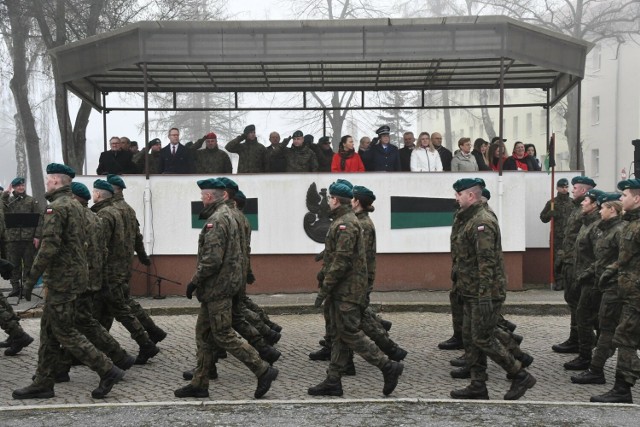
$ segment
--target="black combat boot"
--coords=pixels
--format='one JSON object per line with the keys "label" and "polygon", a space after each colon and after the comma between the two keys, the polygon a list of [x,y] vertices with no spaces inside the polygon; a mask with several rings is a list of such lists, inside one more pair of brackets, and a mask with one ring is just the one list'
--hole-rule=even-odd
{"label": "black combat boot", "polygon": [[577,384],[605,384],[606,380],[602,368],[597,368],[590,366],[587,370],[577,375],[571,376],[571,382]]}
{"label": "black combat boot", "polygon": [[465,389],[454,390],[450,392],[450,396],[455,399],[466,399],[489,400],[488,390],[484,381],[472,380],[470,385],[464,388]]}
{"label": "black combat boot", "polygon": [[582,356],[579,356],[574,359],[568,362],[567,362],[563,365],[566,370],[584,370],[588,369],[591,363],[591,358],[586,358]]}
{"label": "black combat boot", "polygon": [[155,344],[151,343],[147,345],[141,347],[138,356],[136,357],[135,364],[138,365],[142,365],[146,364],[148,360],[158,354],[160,350]]}
{"label": "black combat boot", "polygon": [[403,349],[396,345],[391,351],[387,352],[385,352],[386,354],[389,358],[390,359],[394,361],[399,362],[405,359],[408,353],[407,351]]}
{"label": "black combat boot", "polygon": [[466,359],[464,354],[462,354],[462,355],[456,358],[450,360],[450,364],[455,367],[463,367],[467,365]]}
{"label": "black combat boot", "polygon": [[392,326],[392,322],[387,320],[381,319],[380,318],[380,323],[383,328],[387,331],[391,331],[390,330]]}
{"label": "black combat boot", "polygon": [[25,388],[14,390],[11,396],[15,399],[41,399],[52,398],[55,396],[54,392],[53,387],[49,387],[39,384],[33,383]]}
{"label": "black combat boot", "polygon": [[4,341],[0,342],[0,348],[6,348],[10,347],[11,338],[9,336],[6,341]]}
{"label": "black combat boot", "polygon": [[258,383],[254,395],[256,399],[263,397],[269,390],[273,381],[277,378],[279,372],[277,368],[269,367],[258,379]]}
{"label": "black combat boot", "polygon": [[503,318],[501,322],[509,331],[513,333],[515,330],[517,326],[517,325]]}
{"label": "black combat boot", "polygon": [[136,357],[126,354],[123,358],[113,363],[120,369],[125,371],[129,369],[134,365],[136,361]]}
{"label": "black combat boot", "polygon": [[258,351],[261,359],[267,362],[271,365],[277,361],[280,358],[281,354],[278,350],[273,347],[269,346],[266,346]]}
{"label": "black combat boot", "polygon": [[151,341],[155,344],[162,341],[166,338],[167,334],[164,330],[156,326],[152,327],[147,332]]}
{"label": "black combat boot", "polygon": [[462,339],[454,335],[450,338],[449,339],[438,344],[438,348],[444,350],[454,350],[463,349],[463,344]]}
{"label": "black combat boot", "polygon": [[280,338],[281,338],[281,334],[273,330],[270,330],[264,337],[265,342],[270,345],[274,345],[279,342]]}
{"label": "black combat boot", "polygon": [[504,396],[504,400],[517,400],[525,394],[527,390],[533,387],[536,383],[536,379],[529,373],[522,368],[515,376],[512,382],[511,386],[509,390]]}
{"label": "black combat boot", "polygon": [[631,391],[631,384],[630,384],[619,378],[616,378],[614,386],[611,390],[601,395],[593,396],[590,399],[591,402],[604,403],[626,403],[631,404],[633,403]]}
{"label": "black combat boot", "polygon": [[276,323],[269,320],[269,321],[266,322],[267,326],[268,326],[273,330],[276,332],[280,333],[282,330],[283,329],[282,326],[281,326]]}
{"label": "black combat boot", "polygon": [[309,356],[310,360],[319,361],[327,361],[331,359],[331,348],[327,347],[321,347],[320,349],[309,354]]}
{"label": "black combat boot", "polygon": [[399,378],[402,374],[404,367],[402,363],[389,360],[381,369],[383,374],[384,381],[383,394],[386,396],[390,395],[395,389],[397,385]]}
{"label": "black combat boot", "polygon": [[226,350],[222,349],[218,349],[217,353],[216,354],[217,359],[225,359],[227,358],[227,354]]}
{"label": "black combat boot", "polygon": [[514,334],[512,334],[512,336],[516,343],[519,345],[522,343],[523,339],[524,339],[522,335]]}
{"label": "black combat boot", "polygon": [[12,291],[6,296],[8,297],[16,297],[20,295],[20,285],[18,284],[11,283],[12,287]]}
{"label": "black combat boot", "polygon": [[[515,359],[520,361],[521,363],[521,368],[525,368],[529,366],[533,363],[534,359],[530,354],[523,352],[521,356],[515,357]],[[515,374],[511,374],[507,373],[506,377],[510,380],[513,380],[516,376]]]}
{"label": "black combat boot", "polygon": [[464,366],[451,370],[450,373],[451,377],[457,379],[466,379],[471,378],[470,370],[468,367]]}
{"label": "black combat boot", "polygon": [[343,391],[341,381],[340,379],[333,379],[327,378],[322,382],[315,386],[308,388],[308,395],[319,396],[343,396]]}
{"label": "black combat boot", "polygon": [[15,336],[11,339],[9,348],[6,349],[4,353],[7,356],[14,356],[18,354],[21,350],[31,344],[35,340],[25,332],[23,332],[20,334]]}
{"label": "black combat boot", "polygon": [[[210,366],[209,372],[209,376],[208,374],[209,379],[216,379],[218,378],[217,367],[215,363]],[[182,375],[184,380],[192,381],[195,371],[195,367],[194,369],[188,370],[183,371]]]}
{"label": "black combat boot", "polygon": [[92,391],[92,398],[97,399],[101,399],[105,398],[107,394],[111,391],[112,387],[121,380],[125,376],[125,372],[116,366],[114,365],[108,372],[101,377],[98,387]]}
{"label": "black combat boot", "polygon": [[355,365],[353,359],[353,355],[351,355],[351,356],[345,367],[343,371],[343,375],[348,376],[355,376],[356,374],[356,370]]}
{"label": "black combat boot", "polygon": [[208,389],[201,388],[195,387],[190,384],[185,386],[174,391],[174,396],[180,398],[194,397],[197,398],[205,398],[209,397],[209,393]]}
{"label": "black combat boot", "polygon": [[552,348],[553,351],[559,353],[579,353],[579,343],[571,338],[560,344],[553,345]]}

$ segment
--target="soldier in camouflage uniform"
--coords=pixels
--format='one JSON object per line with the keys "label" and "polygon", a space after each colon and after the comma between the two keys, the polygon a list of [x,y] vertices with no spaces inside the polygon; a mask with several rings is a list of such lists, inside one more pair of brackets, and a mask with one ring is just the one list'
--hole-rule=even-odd
{"label": "soldier in camouflage uniform", "polygon": [[96,313],[95,317],[108,329],[110,319],[115,318],[119,322],[130,332],[131,336],[139,345],[140,351],[136,360],[136,364],[144,364],[150,358],[154,357],[159,351],[157,347],[150,339],[146,331],[132,311],[128,301],[128,280],[130,276],[130,267],[132,255],[128,248],[131,244],[127,234],[127,225],[120,209],[115,206],[113,198],[114,191],[113,186],[104,180],[95,180],[94,185],[93,198],[94,204],[91,208],[101,219],[104,237],[108,250],[106,265],[106,277],[99,297],[94,300]]}
{"label": "soldier in camouflage uniform", "polygon": [[[31,267],[37,247],[38,248],[40,231],[39,226],[36,228],[13,228],[5,230],[7,258],[14,266],[13,272],[10,281],[12,290],[7,297],[11,297],[20,295],[20,288],[22,277],[27,274]],[[26,182],[24,178],[20,177],[16,177],[7,190],[3,192],[2,199],[5,214],[17,214],[34,213],[41,214],[42,210],[40,205],[37,200],[26,194]]]}
{"label": "soldier in camouflage uniform", "polygon": [[640,375],[640,361],[637,352],[640,347],[640,192],[640,179],[629,179],[618,183],[618,189],[622,191],[621,201],[624,212],[623,220],[628,221],[621,234],[619,253],[617,261],[606,267],[600,278],[601,282],[609,281],[618,274],[618,294],[623,303],[622,314],[613,338],[613,344],[618,350],[618,355],[616,367],[615,384],[611,390],[601,395],[591,397],[591,402],[614,403],[633,403],[631,389]]}
{"label": "soldier in camouflage uniform", "polygon": [[[22,349],[33,342],[33,338],[26,333],[19,324],[19,319],[14,312],[11,306],[3,295],[0,292],[0,327],[8,334],[8,339],[4,342],[0,343],[0,347],[7,348],[4,354],[8,356],[14,356],[19,353]],[[0,274],[3,279],[7,280],[11,277],[11,273],[14,267],[10,262],[4,259],[0,259]]]}
{"label": "soldier in camouflage uniform", "polygon": [[[238,173],[262,173],[267,171],[267,157],[266,147],[257,141],[255,129],[255,125],[248,125],[244,130],[242,134],[227,143],[225,149],[231,153],[239,154]],[[244,144],[240,144],[243,140],[247,140]]]}
{"label": "soldier in camouflage uniform", "polygon": [[304,144],[304,134],[299,130],[294,132],[292,139],[292,147],[287,147],[288,140],[283,141],[280,145],[280,149],[283,150],[286,161],[286,172],[318,172],[318,161],[316,155],[308,146]]}
{"label": "soldier in camouflage uniform", "polygon": [[457,283],[463,295],[464,301],[463,336],[468,364],[471,374],[471,383],[467,388],[451,391],[451,397],[459,399],[488,399],[486,380],[487,356],[502,367],[513,378],[510,390],[504,396],[504,400],[516,400],[525,394],[526,390],[534,386],[537,380],[523,368],[521,363],[496,339],[495,332],[498,322],[502,304],[506,295],[506,280],[501,245],[500,229],[495,217],[483,204],[481,198],[484,180],[467,178],[456,181],[453,186],[456,193],[456,199],[460,206],[458,217],[461,222],[457,237],[453,241],[452,251],[456,253]]}
{"label": "soldier in camouflage uniform", "polygon": [[160,174],[160,153],[162,141],[158,138],[155,138],[147,144],[146,150],[141,150],[133,156],[133,161],[136,167],[137,173],[145,174],[145,151],[149,151],[148,155],[149,163],[149,174]]}
{"label": "soldier in camouflage uniform", "polygon": [[570,328],[570,334],[568,339],[562,343],[553,345],[552,350],[559,353],[579,353],[579,341],[577,325],[576,311],[580,296],[579,287],[576,283],[576,272],[574,264],[575,258],[575,247],[576,239],[582,225],[582,212],[581,205],[587,191],[596,187],[596,184],[591,178],[582,176],[576,176],[571,181],[573,188],[573,209],[566,222],[565,231],[561,251],[557,254],[560,259],[558,268],[555,275],[562,275],[564,282],[564,298],[568,305],[571,313]]}
{"label": "soldier in camouflage uniform", "polygon": [[[554,199],[547,202],[540,214],[540,220],[544,223],[549,223],[553,218],[553,226],[554,267],[559,266],[560,260],[560,253],[563,240],[567,220],[572,210],[573,206],[568,191],[569,183],[566,178],[560,178],[557,183],[557,195]],[[564,278],[560,273],[553,276],[555,281],[553,285],[554,290],[564,290]],[[553,203],[553,210],[551,208]]]}
{"label": "soldier in camouflage uniform", "polygon": [[376,366],[382,371],[384,379],[383,395],[388,395],[393,392],[403,371],[404,365],[399,362],[391,361],[373,342],[369,340],[360,328],[362,313],[366,303],[368,281],[367,274],[367,263],[362,228],[351,207],[353,195],[351,184],[343,180],[330,184],[328,201],[333,219],[326,236],[321,275],[322,283],[314,305],[319,308],[323,302],[330,305],[329,312],[331,331],[330,335],[332,343],[331,360],[326,379],[319,384],[308,389],[309,395],[330,395],[339,396],[343,394],[341,378],[349,359],[349,350],[356,352],[371,364]]}
{"label": "soldier in camouflage uniform", "polygon": [[243,280],[243,250],[238,228],[224,200],[225,184],[218,179],[198,180],[204,207],[201,217],[207,216],[206,222],[199,236],[197,264],[196,272],[187,287],[187,297],[191,298],[194,292],[201,303],[200,313],[196,322],[196,338],[200,342],[197,351],[197,366],[190,384],[174,391],[175,397],[208,397],[209,371],[216,350],[210,346],[210,341],[217,347],[223,349],[245,364],[258,377],[258,384],[254,394],[255,399],[264,396],[270,388],[272,383],[277,378],[278,370],[259,358],[257,350],[236,336],[232,328],[232,300],[239,290]]}
{"label": "soldier in camouflage uniform", "polygon": [[[0,258],[6,258],[6,243],[5,229],[4,208],[4,202],[0,196]],[[0,185],[0,192],[4,192],[4,188]]]}
{"label": "soldier in camouflage uniform", "polygon": [[55,370],[58,366],[63,347],[77,359],[100,375],[100,383],[92,393],[92,398],[104,398],[115,384],[124,376],[124,371],[113,365],[112,361],[75,328],[75,304],[77,296],[85,292],[89,281],[88,273],[87,244],[89,230],[84,218],[83,208],[72,196],[70,185],[75,174],[72,169],[64,165],[53,163],[47,166],[46,192],[45,196],[50,203],[44,215],[41,246],[24,286],[25,300],[30,301],[33,288],[39,277],[44,273],[43,282],[47,290],[41,322],[41,331],[37,370],[32,384],[22,389],[15,390],[12,395],[16,399],[39,398],[50,398],[54,396]]}
{"label": "soldier in camouflage uniform", "polygon": [[[232,174],[232,164],[228,154],[218,147],[217,137],[215,133],[211,132],[194,143],[187,143],[186,147],[193,151],[195,166],[195,173],[200,174]],[[203,143],[206,143],[205,149],[201,149]]]}
{"label": "soldier in camouflage uniform", "polygon": [[588,267],[589,273],[593,275],[594,279],[592,283],[593,292],[598,292],[601,296],[600,307],[593,310],[597,312],[599,328],[598,340],[588,369],[582,373],[571,377],[572,383],[585,384],[602,384],[606,382],[604,375],[603,368],[606,361],[615,351],[612,342],[614,333],[619,320],[622,308],[622,302],[618,295],[617,273],[604,280],[600,280],[607,266],[613,264],[618,258],[620,237],[623,229],[626,224],[621,218],[622,206],[619,193],[605,193],[598,197],[597,203],[600,207],[600,214],[601,220],[594,231],[597,235],[594,248],[595,262]]}

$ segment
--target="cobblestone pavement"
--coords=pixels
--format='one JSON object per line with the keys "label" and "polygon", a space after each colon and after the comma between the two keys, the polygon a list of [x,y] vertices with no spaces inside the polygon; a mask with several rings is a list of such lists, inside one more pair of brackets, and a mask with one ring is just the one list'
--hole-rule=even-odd
{"label": "cobblestone pavement", "polygon": [[[28,385],[35,370],[38,345],[39,319],[24,319],[21,323],[26,330],[37,339],[17,357],[0,356],[0,406],[78,404],[99,402],[116,403],[181,401],[173,396],[173,390],[186,384],[181,375],[182,371],[195,365],[194,327],[195,315],[155,316],[156,322],[170,334],[160,345],[161,352],[145,366],[134,366],[104,401],[94,401],[90,396],[91,390],[97,386],[98,376],[85,367],[73,367],[71,373],[71,382],[55,385],[56,398],[44,400],[12,400],[11,395],[12,390]],[[392,398],[449,399],[450,390],[466,386],[468,380],[454,380],[449,375],[449,360],[460,355],[460,351],[443,351],[437,349],[437,343],[451,336],[450,315],[435,313],[387,313],[383,316],[393,322],[392,338],[409,352],[402,377]],[[590,396],[607,391],[612,387],[614,358],[606,366],[607,385],[572,385],[569,379],[571,373],[564,370],[561,365],[575,355],[558,355],[550,350],[551,345],[567,338],[569,320],[567,316],[508,316],[509,320],[518,324],[517,332],[525,337],[522,348],[536,358],[530,370],[539,382],[522,400],[535,401],[588,402]],[[284,327],[283,336],[277,347],[283,354],[277,365],[281,373],[265,399],[284,402],[316,400],[307,394],[307,388],[323,380],[328,362],[314,362],[309,360],[308,353],[318,348],[317,342],[322,336],[324,328],[321,314],[272,316],[272,319]],[[256,382],[250,371],[230,356],[218,364],[219,379],[211,381],[209,400],[222,401],[252,400]],[[344,397],[334,399],[353,399],[382,398],[383,379],[379,370],[356,357],[357,376],[343,378]],[[501,399],[510,386],[503,371],[496,364],[490,364],[488,388],[491,399]],[[120,324],[115,324],[113,334],[131,354],[137,354],[137,347]]]}

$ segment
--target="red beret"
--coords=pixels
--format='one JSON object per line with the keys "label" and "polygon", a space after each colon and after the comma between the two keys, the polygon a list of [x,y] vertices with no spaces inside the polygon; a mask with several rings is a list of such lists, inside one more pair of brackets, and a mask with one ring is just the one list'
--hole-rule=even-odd
{"label": "red beret", "polygon": [[206,137],[207,141],[209,139],[217,139],[217,137],[215,133],[211,132],[207,134]]}

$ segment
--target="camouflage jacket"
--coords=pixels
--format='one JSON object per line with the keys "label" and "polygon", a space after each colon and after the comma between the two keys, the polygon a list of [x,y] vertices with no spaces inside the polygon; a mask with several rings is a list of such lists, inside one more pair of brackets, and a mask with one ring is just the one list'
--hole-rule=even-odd
{"label": "camouflage jacket", "polygon": [[569,264],[573,264],[574,260],[575,244],[578,233],[582,225],[582,216],[581,203],[584,199],[584,195],[580,197],[572,200],[573,205],[573,209],[566,222],[561,250],[557,255],[562,258],[563,263]]}
{"label": "camouflage jacket", "polygon": [[240,232],[230,211],[223,201],[219,200],[208,206],[201,213],[200,218],[207,218],[199,236],[196,272],[192,279],[192,283],[196,285],[198,298],[205,303],[226,298],[231,298],[241,290],[243,279],[243,256]]}
{"label": "camouflage jacket", "polygon": [[186,147],[192,150],[195,163],[195,173],[200,174],[232,174],[232,164],[228,154],[217,147],[211,148],[200,149],[206,139],[202,138],[194,143],[187,143]]}
{"label": "camouflage jacket", "polygon": [[318,172],[318,161],[315,153],[308,147],[303,145],[298,147],[297,146],[287,147],[286,143],[282,142],[279,149],[284,150],[284,154],[286,159],[286,172],[292,173],[301,172]]}
{"label": "camouflage jacket", "polygon": [[257,140],[247,141],[243,144],[240,143],[245,139],[245,135],[240,135],[226,144],[225,149],[229,152],[239,154],[238,173],[262,173],[267,171],[266,158],[266,147],[258,142]]}
{"label": "camouflage jacket", "polygon": [[595,247],[597,236],[597,228],[600,218],[598,210],[597,209],[590,213],[582,216],[582,225],[576,237],[574,259],[574,269],[576,278],[582,278],[580,284],[589,286],[594,284],[595,276],[595,270],[589,269],[595,262]]}
{"label": "camouflage jacket", "polygon": [[251,240],[251,229],[250,224],[245,216],[236,206],[234,200],[228,200],[225,202],[238,228],[242,252],[243,272],[243,281],[242,286],[246,286],[246,277],[250,269],[250,263],[249,258],[251,250],[250,246]]}
{"label": "camouflage jacket", "polygon": [[120,210],[114,204],[113,197],[101,201],[93,205],[90,209],[94,212],[101,218],[104,240],[107,246],[108,251],[105,265],[106,277],[102,279],[110,286],[115,286],[126,282],[129,278],[130,274],[131,254],[127,249],[130,244],[127,239],[125,221]]}
{"label": "camouflage jacket", "polygon": [[[149,163],[149,174],[160,174],[160,151],[152,151],[148,153]],[[144,151],[140,151],[134,155],[133,159],[136,169],[138,173],[145,174],[145,158]]]}
{"label": "camouflage jacket", "polygon": [[640,310],[640,209],[636,209],[624,213],[622,220],[629,221],[621,232],[620,246],[618,258],[615,265],[608,267],[618,271],[618,295],[623,299],[625,303],[633,307],[637,310]]}
{"label": "camouflage jacket", "polygon": [[456,220],[460,222],[456,236],[452,236],[452,251],[457,269],[457,286],[464,296],[475,298],[489,296],[495,299],[504,300],[506,296],[506,279],[502,249],[500,228],[494,214],[487,209],[484,204],[479,203],[457,213]]}
{"label": "camouflage jacket", "polygon": [[84,220],[88,226],[88,240],[87,256],[89,277],[87,291],[92,292],[99,291],[104,283],[104,278],[106,277],[105,262],[108,254],[108,250],[105,242],[102,222],[101,218],[87,207],[83,208]]}
{"label": "camouflage jacket", "polygon": [[[556,251],[560,250],[559,244],[560,246],[563,240],[566,224],[573,208],[569,194],[559,194],[553,199],[554,205],[554,210],[555,214],[554,221],[554,245]],[[553,217],[550,215],[551,209],[551,200],[549,200],[539,215],[540,219],[543,223],[549,223]]]}
{"label": "camouflage jacket", "polygon": [[[30,196],[25,194],[17,195],[14,191],[11,195],[7,193],[2,193],[2,200],[4,204],[4,214],[14,214],[33,213],[42,214],[42,209],[37,200]],[[5,229],[5,237],[7,242],[30,241],[34,238],[39,238],[41,234],[42,218],[37,228],[10,228]]]}
{"label": "camouflage jacket", "polygon": [[[594,250],[595,256],[595,263],[588,267],[589,273],[594,276],[594,287],[598,287],[600,277],[607,266],[615,262],[618,257],[621,232],[626,225],[621,216],[617,216],[608,220],[601,220],[597,225],[594,231],[596,238]],[[608,289],[613,289],[617,290],[617,274],[599,288],[602,292]]]}
{"label": "camouflage jacket", "polygon": [[126,202],[122,193],[117,193],[112,196],[113,206],[119,210],[124,220],[125,232],[126,239],[127,244],[126,249],[129,254],[130,258],[134,256],[134,252],[142,256],[147,256],[144,244],[143,237],[140,231],[140,225],[137,219],[135,210]]}
{"label": "camouflage jacket", "polygon": [[372,292],[374,283],[376,271],[376,255],[377,251],[376,232],[375,227],[370,217],[368,212],[362,211],[356,214],[357,217],[363,230],[363,234],[367,266],[368,281],[367,292]]}
{"label": "camouflage jacket", "polygon": [[89,232],[81,204],[73,198],[70,186],[66,185],[44,195],[50,203],[47,207],[43,216],[42,235],[40,246],[29,274],[29,283],[35,283],[40,276],[44,274],[43,281],[46,287],[51,290],[63,293],[79,294],[85,292],[88,281],[88,266],[87,255]]}
{"label": "camouflage jacket", "polygon": [[367,270],[367,262],[362,228],[351,206],[340,206],[332,212],[333,221],[331,223],[326,237],[322,271],[324,279],[318,295],[324,298],[328,296],[337,301],[347,302],[364,306],[366,297],[368,277]]}

